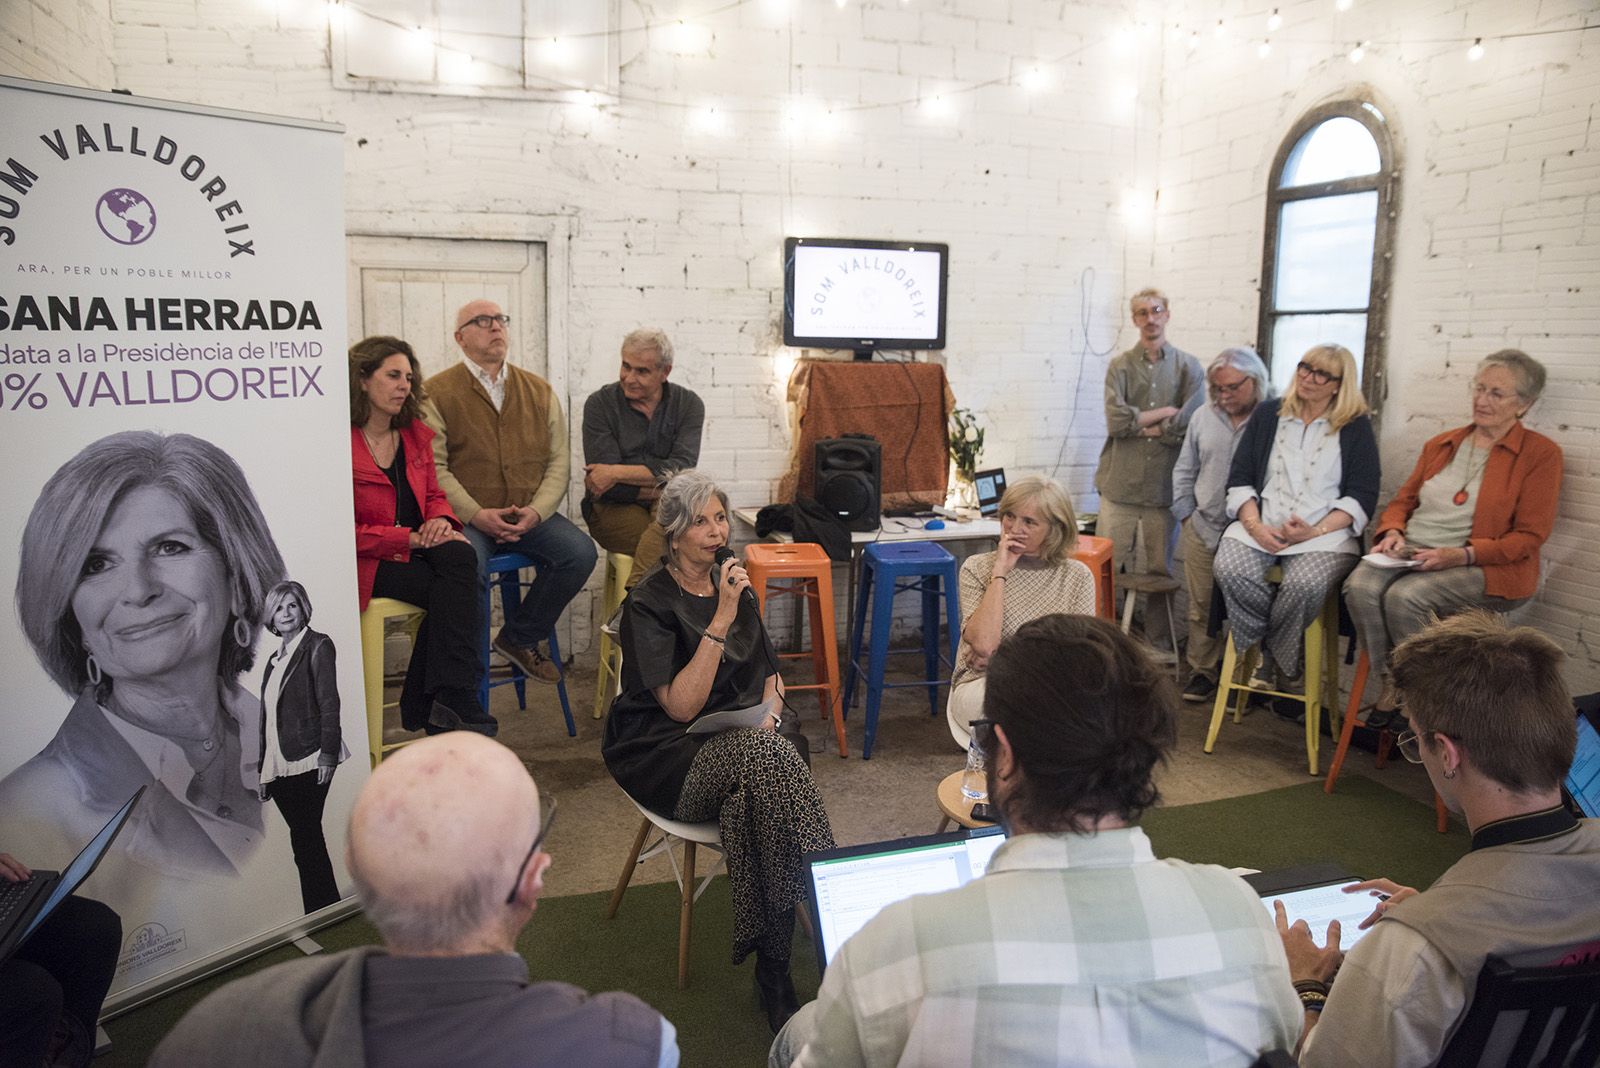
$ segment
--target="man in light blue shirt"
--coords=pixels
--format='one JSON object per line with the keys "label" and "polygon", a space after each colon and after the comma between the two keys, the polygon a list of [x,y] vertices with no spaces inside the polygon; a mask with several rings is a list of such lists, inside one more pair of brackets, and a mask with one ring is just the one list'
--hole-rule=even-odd
{"label": "man in light blue shirt", "polygon": [[1136,820],[1158,800],[1152,774],[1176,740],[1177,694],[1142,645],[1097,617],[1057,614],[1030,621],[999,646],[988,667],[983,717],[973,722],[974,738],[987,754],[988,792],[1010,834],[980,877],[955,890],[906,898],[883,909],[843,945],[828,966],[818,998],[795,1015],[776,1038],[768,1064],[774,1068],[1006,1065],[1011,1068],[1068,1064],[1248,1068],[1263,1052],[1294,1047],[1303,1016],[1274,924],[1254,891],[1225,869],[1157,858]]}
{"label": "man in light blue shirt", "polygon": [[1189,623],[1186,657],[1192,672],[1182,695],[1187,702],[1209,701],[1215,695],[1225,638],[1207,633],[1213,583],[1213,561],[1221,535],[1230,522],[1226,513],[1226,491],[1230,466],[1244,427],[1259,401],[1271,396],[1270,378],[1263,362],[1251,347],[1239,346],[1223,350],[1205,369],[1209,403],[1197,411],[1190,421],[1173,474],[1173,517],[1180,522],[1179,553],[1183,560]]}

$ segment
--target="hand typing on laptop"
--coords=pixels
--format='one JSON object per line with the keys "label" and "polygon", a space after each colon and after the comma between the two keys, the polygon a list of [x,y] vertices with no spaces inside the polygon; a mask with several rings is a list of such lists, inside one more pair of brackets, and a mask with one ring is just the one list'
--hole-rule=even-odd
{"label": "hand typing on laptop", "polygon": [[0,878],[13,883],[24,881],[31,876],[31,871],[24,864],[8,853],[0,853]]}

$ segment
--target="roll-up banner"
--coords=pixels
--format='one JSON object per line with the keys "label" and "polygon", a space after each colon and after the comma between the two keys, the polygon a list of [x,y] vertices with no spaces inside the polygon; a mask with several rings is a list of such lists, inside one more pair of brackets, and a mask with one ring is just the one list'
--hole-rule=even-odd
{"label": "roll-up banner", "polygon": [[343,862],[346,815],[368,773],[356,593],[347,397],[341,131],[337,127],[0,78],[0,424],[6,444],[0,471],[10,506],[0,518],[0,585],[13,599],[12,625],[0,629],[0,848],[32,868],[62,869],[141,785],[148,788],[106,858],[80,892],[118,911],[124,934],[110,1006],[116,1008],[306,928],[306,915],[338,913],[351,884]]}

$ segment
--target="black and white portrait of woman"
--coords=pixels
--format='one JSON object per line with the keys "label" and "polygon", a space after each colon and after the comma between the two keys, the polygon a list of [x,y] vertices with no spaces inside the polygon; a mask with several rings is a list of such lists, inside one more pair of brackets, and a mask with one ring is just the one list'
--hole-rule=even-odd
{"label": "black and white portrait of woman", "polygon": [[239,683],[252,664],[267,594],[284,576],[284,563],[241,467],[217,445],[187,434],[126,431],[96,439],[58,469],[43,487],[24,528],[14,606],[38,663],[70,701],[70,709],[45,748],[0,781],[0,825],[68,846],[67,856],[95,833],[141,784],[149,788],[113,850],[171,880],[214,881],[236,876],[263,839],[263,807],[258,791],[260,701]]}
{"label": "black and white portrait of woman", "polygon": [[300,582],[288,580],[276,584],[266,595],[264,624],[282,643],[267,659],[262,685],[260,799],[272,800],[288,827],[305,910],[308,914],[340,899],[323,832],[323,812],[335,768],[350,755],[342,741],[334,643],[328,636],[309,627],[313,604]]}

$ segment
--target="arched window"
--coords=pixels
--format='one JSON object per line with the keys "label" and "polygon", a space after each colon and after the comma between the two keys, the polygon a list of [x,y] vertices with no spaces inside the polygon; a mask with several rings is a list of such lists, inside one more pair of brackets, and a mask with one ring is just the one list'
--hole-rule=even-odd
{"label": "arched window", "polygon": [[1280,146],[1271,170],[1267,201],[1258,347],[1280,391],[1291,377],[1300,355],[1317,343],[1330,341],[1344,345],[1355,355],[1368,401],[1377,409],[1384,395],[1384,347],[1398,171],[1387,123],[1381,111],[1370,101],[1350,100],[1320,106],[1301,118]]}

